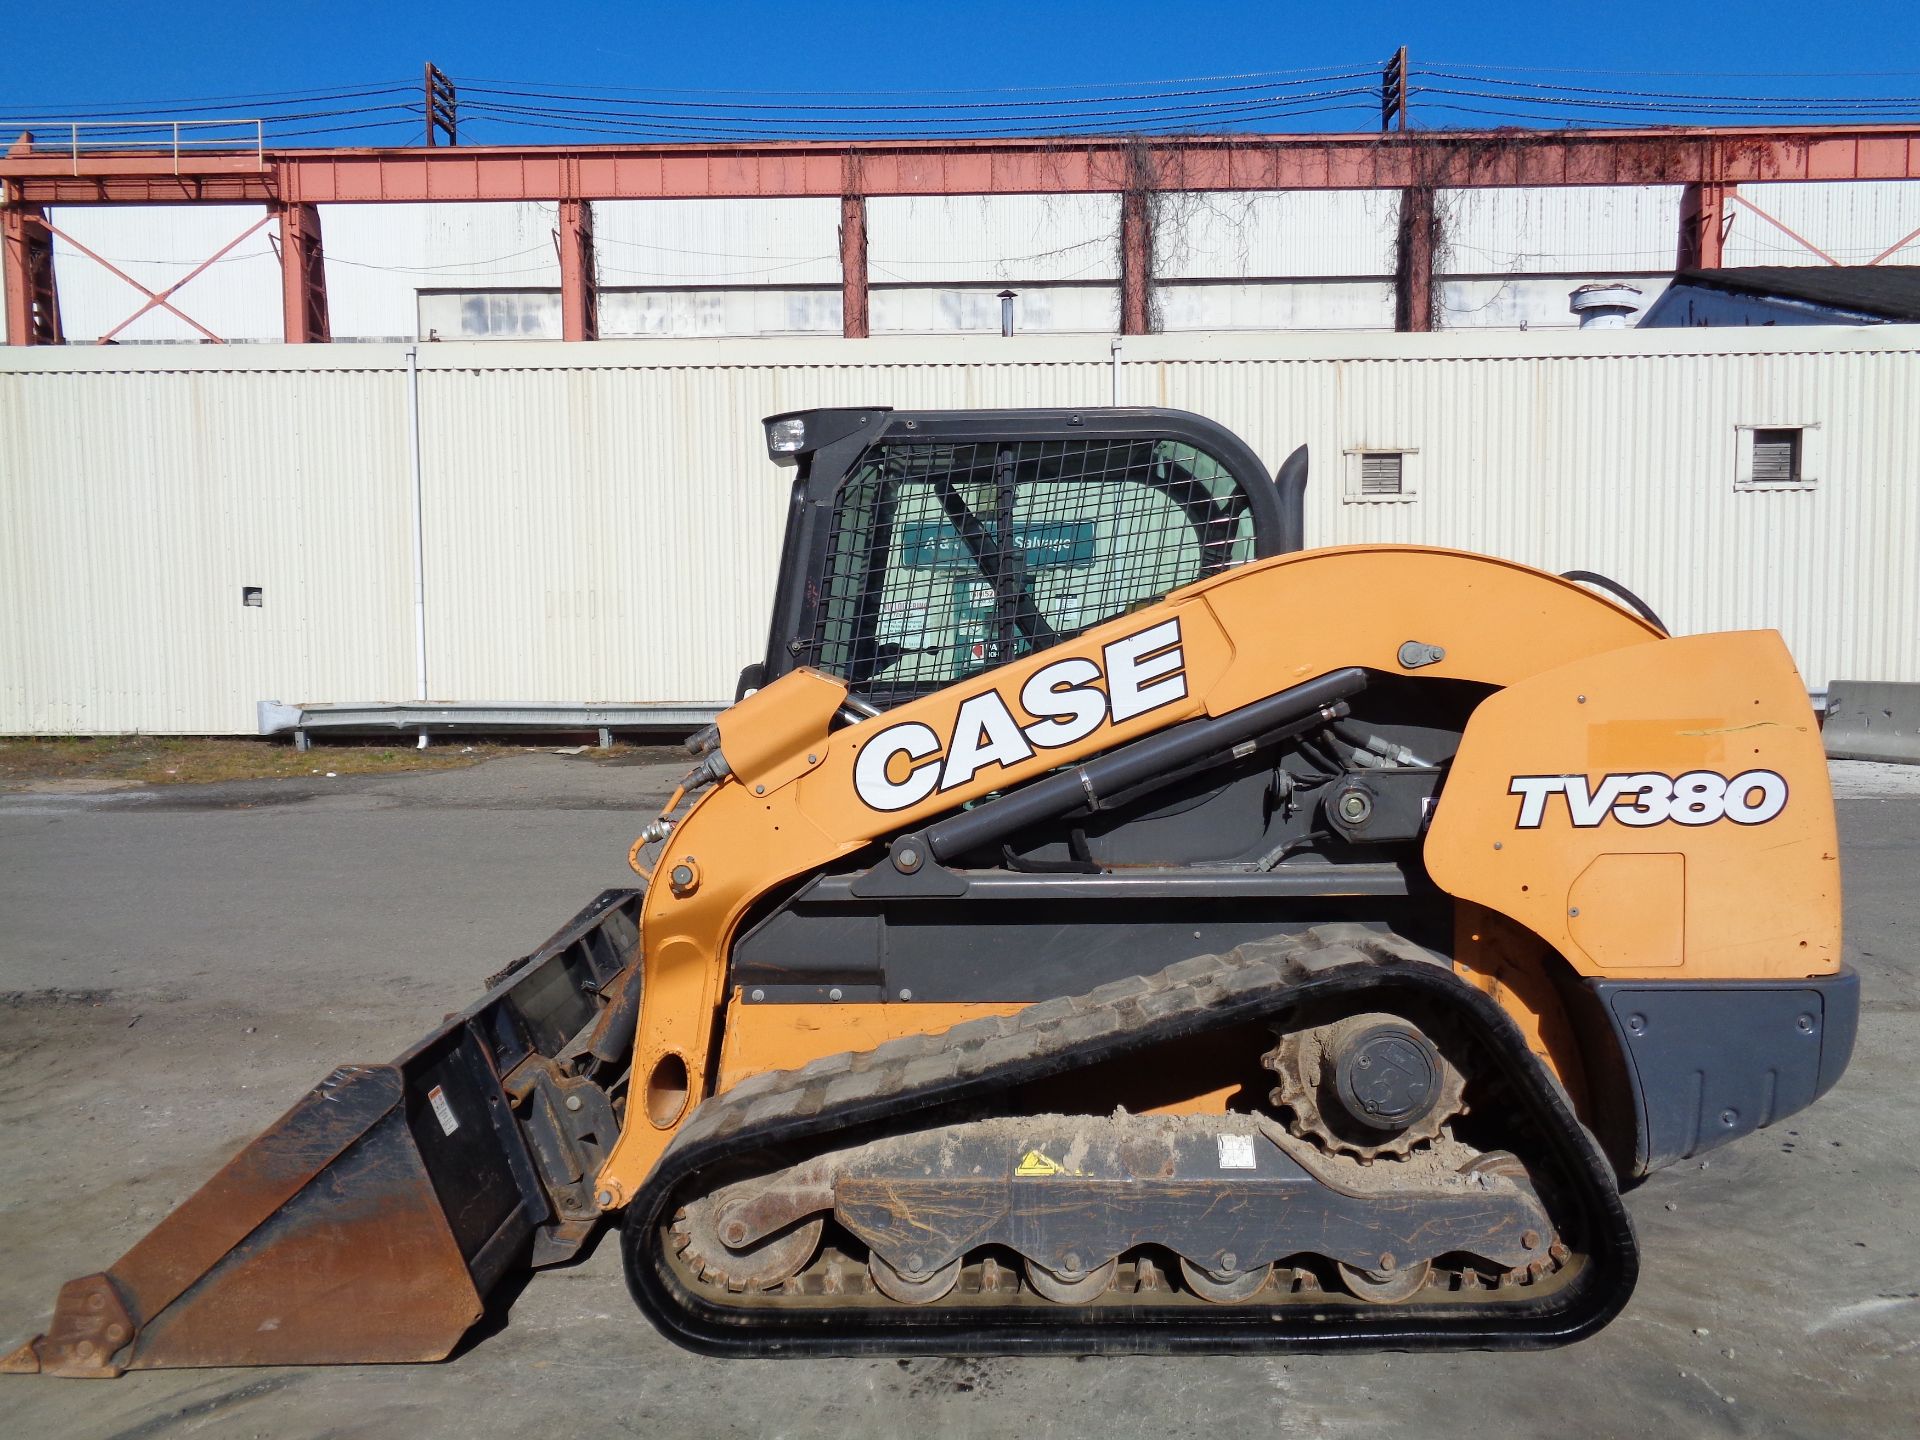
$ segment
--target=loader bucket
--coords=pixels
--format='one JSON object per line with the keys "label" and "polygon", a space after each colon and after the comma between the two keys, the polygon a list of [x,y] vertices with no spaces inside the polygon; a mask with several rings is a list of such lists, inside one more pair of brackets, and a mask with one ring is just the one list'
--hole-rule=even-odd
{"label": "loader bucket", "polygon": [[49,1330],[0,1361],[6,1372],[103,1377],[146,1368],[427,1361],[445,1358],[482,1314],[488,1294],[515,1268],[568,1257],[587,1238],[596,1218],[588,1189],[617,1124],[608,1092],[622,1085],[638,996],[638,890],[606,891],[540,949],[496,975],[489,993],[387,1065],[338,1067],[106,1271],[64,1285]]}

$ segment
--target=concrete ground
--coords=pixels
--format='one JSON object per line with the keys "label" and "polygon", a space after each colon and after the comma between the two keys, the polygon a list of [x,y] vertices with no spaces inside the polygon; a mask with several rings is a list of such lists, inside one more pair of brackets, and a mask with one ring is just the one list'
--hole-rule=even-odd
{"label": "concrete ground", "polygon": [[[712,1362],[659,1340],[627,1300],[613,1244],[526,1287],[500,1328],[448,1364],[424,1367],[148,1373],[105,1384],[0,1376],[0,1433],[76,1437],[457,1437],[526,1433],[704,1436],[1089,1435],[1168,1437],[1207,1434],[1490,1436],[1882,1435],[1910,1425],[1920,1397],[1920,1107],[1915,1102],[1920,771],[1838,765],[1850,959],[1864,972],[1866,1008],[1852,1071],[1816,1109],[1643,1186],[1628,1197],[1644,1246],[1644,1278],[1625,1315],[1580,1347],[1537,1355]],[[538,942],[602,886],[626,881],[625,849],[678,770],[644,753],[622,766],[537,754],[454,773],[178,788],[132,796],[0,796],[0,1345],[10,1348],[44,1322],[60,1281],[106,1265],[338,1060],[383,1061],[477,991],[481,975]]]}

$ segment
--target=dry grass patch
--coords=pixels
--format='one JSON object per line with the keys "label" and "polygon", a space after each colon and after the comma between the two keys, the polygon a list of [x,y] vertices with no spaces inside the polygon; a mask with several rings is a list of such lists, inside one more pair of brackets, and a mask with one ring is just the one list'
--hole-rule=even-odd
{"label": "dry grass patch", "polygon": [[196,784],[235,780],[294,778],[317,774],[353,775],[461,768],[518,749],[497,744],[470,744],[454,738],[423,751],[395,744],[317,744],[308,753],[298,753],[289,742],[227,737],[162,737],[137,735],[106,737],[0,738],[0,789],[90,789],[143,784]]}

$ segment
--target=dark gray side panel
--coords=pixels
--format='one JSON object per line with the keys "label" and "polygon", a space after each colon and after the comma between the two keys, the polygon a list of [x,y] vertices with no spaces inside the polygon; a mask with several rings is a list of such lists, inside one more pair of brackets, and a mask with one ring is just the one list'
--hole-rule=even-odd
{"label": "dark gray side panel", "polygon": [[[1169,894],[1155,899],[1068,899],[1002,898],[990,894],[952,898],[885,898],[846,904],[800,904],[775,911],[736,944],[728,981],[751,1003],[900,1000],[961,1002],[1036,1001],[1072,994],[1203,953],[1223,953],[1242,943],[1336,921],[1360,921],[1439,948],[1450,937],[1451,905],[1441,897],[1276,899]],[[1062,889],[1078,888],[1076,876],[1055,880]]]}
{"label": "dark gray side panel", "polygon": [[1859,1004],[1858,976],[1849,968],[1834,976],[1787,982],[1703,982],[1589,981],[1625,1056],[1634,1102],[1636,1136],[1632,1170],[1638,1175],[1699,1155],[1806,1108],[1829,1089],[1844,1069],[1852,1051]]}

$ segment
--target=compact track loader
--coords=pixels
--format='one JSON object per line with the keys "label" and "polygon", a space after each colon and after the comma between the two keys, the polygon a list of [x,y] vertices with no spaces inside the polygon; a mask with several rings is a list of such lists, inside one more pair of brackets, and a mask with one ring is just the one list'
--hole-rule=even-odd
{"label": "compact track loader", "polygon": [[1388,545],[1302,550],[1303,450],[1272,479],[1241,440],[1199,417],[1160,409],[914,413],[875,408],[800,412],[765,422],[771,458],[796,470],[768,648],[716,725],[691,739],[692,772],[632,851],[644,888],[609,892],[394,1063],[341,1066],[109,1270],[66,1285],[48,1333],[13,1353],[8,1369],[88,1376],[159,1366],[431,1360],[450,1353],[509,1274],[571,1260],[611,1216],[640,1309],[677,1342],[718,1354],[1178,1351],[1558,1344],[1593,1332],[1626,1303],[1639,1261],[1619,1186],[1801,1110],[1835,1083],[1852,1050],[1858,982],[1842,962],[1834,809],[1807,691],[1773,632],[1675,636],[1617,585],[1463,553]]}

